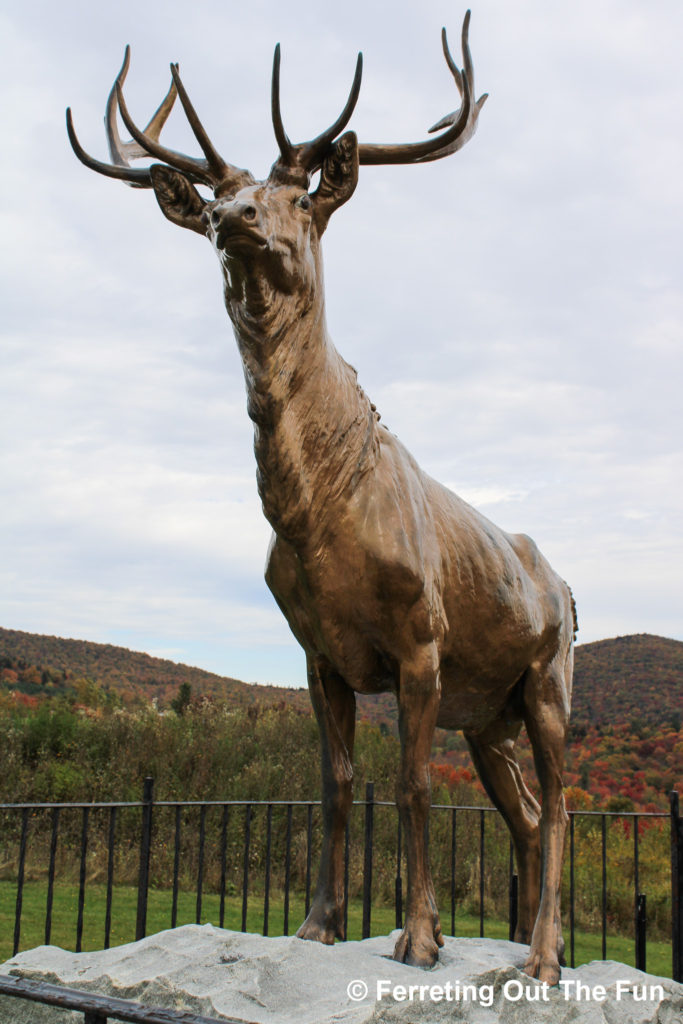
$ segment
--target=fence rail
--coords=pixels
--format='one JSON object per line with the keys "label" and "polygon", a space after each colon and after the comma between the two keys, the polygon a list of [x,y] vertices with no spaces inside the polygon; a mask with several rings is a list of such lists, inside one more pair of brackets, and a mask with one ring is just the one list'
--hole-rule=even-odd
{"label": "fence rail", "polygon": [[198,1015],[185,1011],[146,1006],[131,1001],[37,981],[10,976],[0,975],[0,994],[56,1007],[60,1009],[84,1013],[84,1024],[107,1024],[109,1019],[137,1024],[241,1024],[237,1020],[224,1017],[220,1019]]}
{"label": "fence rail", "polygon": [[[177,927],[180,892],[186,890],[190,859],[194,875],[196,922],[201,923],[209,870],[213,873],[212,891],[219,893],[218,925],[225,927],[227,895],[241,898],[241,930],[246,931],[255,870],[259,871],[259,894],[263,899],[262,934],[270,933],[274,874],[281,880],[283,934],[289,933],[293,899],[302,900],[307,914],[311,904],[313,849],[319,841],[318,801],[155,801],[152,779],[146,779],[140,802],[0,804],[0,851],[17,841],[13,952],[20,950],[26,867],[31,834],[43,828],[47,870],[45,944],[51,940],[58,853],[67,813],[80,815],[80,826],[71,825],[78,880],[75,950],[81,952],[93,816],[104,818],[104,840],[98,849],[98,863],[106,864],[104,948],[109,948],[112,936],[112,910],[121,818],[125,814],[138,815],[136,848],[126,853],[137,858],[136,940],[146,935],[150,890],[165,883],[171,894],[171,927]],[[671,792],[669,812],[647,813],[573,811],[569,813],[568,870],[569,964],[575,966],[576,903],[579,894],[576,874],[578,833],[589,829],[599,863],[601,948],[603,960],[608,954],[608,836],[616,819],[626,823],[632,836],[632,893],[636,967],[646,970],[647,896],[641,889],[641,831],[649,819],[669,820],[671,839],[671,904],[672,978],[683,981],[683,826],[677,793]],[[486,924],[486,889],[494,868],[506,884],[509,937],[514,937],[517,912],[517,882],[511,841],[498,838],[497,854],[491,859],[489,833],[497,832],[500,815],[490,807],[433,805],[431,819],[430,858],[437,860],[446,898],[440,897],[444,929],[455,935],[463,870],[470,871],[470,890],[477,902],[479,934],[484,937]],[[353,804],[361,819],[356,828],[360,856],[353,863],[353,886],[362,900],[361,938],[370,937],[373,911],[373,876],[390,873],[396,927],[403,927],[404,843],[398,818],[393,825],[377,815],[396,812],[393,804],[374,800],[374,787],[369,782],[364,799]],[[376,855],[379,826],[386,841],[387,828],[393,829],[395,857],[392,867]],[[346,828],[344,889],[349,896],[352,870],[350,833]],[[198,815],[192,857],[188,856],[187,819]],[[162,830],[159,818],[170,815],[170,829]],[[153,866],[161,858],[167,866],[163,874]],[[7,828],[8,816],[16,818],[14,828]]]}

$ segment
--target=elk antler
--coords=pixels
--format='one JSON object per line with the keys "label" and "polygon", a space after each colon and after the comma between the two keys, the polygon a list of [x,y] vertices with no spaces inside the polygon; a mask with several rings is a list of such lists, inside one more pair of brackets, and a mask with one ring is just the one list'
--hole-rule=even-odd
{"label": "elk antler", "polygon": [[353,81],[347,101],[340,115],[332,125],[312,140],[299,144],[292,144],[284,128],[280,108],[280,43],[275,46],[271,90],[271,107],[273,126],[280,153],[270,173],[273,180],[286,182],[301,183],[304,187],[308,187],[311,175],[322,166],[323,161],[333,141],[347,125],[353,113],[359,96],[362,76],[362,53],[358,54],[357,62]]}
{"label": "elk antler", "polygon": [[462,147],[475,132],[479,112],[489,94],[484,94],[474,103],[474,77],[472,60],[468,42],[468,32],[471,13],[468,9],[464,19],[462,31],[462,43],[464,70],[460,71],[453,60],[448,46],[445,27],[442,31],[442,43],[445,57],[462,98],[462,103],[459,110],[443,118],[428,131],[434,132],[449,125],[448,130],[436,138],[419,143],[397,144],[379,144],[359,143],[359,164],[383,164],[425,162],[442,158]]}
{"label": "elk antler", "polygon": [[[122,92],[130,61],[130,49],[127,45],[123,63],[108,97],[105,122],[112,163],[107,164],[92,157],[82,148],[74,130],[70,107],[66,113],[68,135],[75,154],[86,166],[102,174],[123,180],[134,187],[153,188],[150,168],[132,168],[129,161],[144,158],[155,158],[184,173],[191,182],[208,185],[217,197],[255,181],[251,174],[224,161],[212,144],[190,100],[181,80],[177,64],[171,64],[172,83],[166,96],[144,130],[137,128],[129,113]],[[474,103],[474,71],[468,40],[470,13],[468,9],[462,27],[463,71],[457,67],[449,51],[445,28],[441,31],[445,58],[462,98],[461,108],[441,119],[429,131],[447,130],[432,140],[405,145],[361,143],[358,148],[359,162],[365,164],[412,163],[439,159],[461,148],[475,131],[479,112],[487,97],[485,93]],[[320,168],[334,140],[349,122],[358,100],[362,75],[362,54],[359,53],[352,86],[344,108],[335,122],[311,141],[293,145],[285,131],[280,110],[280,47],[278,43],[274,55],[271,94],[272,120],[280,154],[270,172],[271,180],[300,184],[307,189],[312,174]],[[178,95],[193,132],[204,154],[204,159],[191,157],[161,145],[159,136]],[[120,139],[116,116],[116,107],[133,138],[125,142]]]}
{"label": "elk antler", "polygon": [[[67,131],[73,149],[79,159],[88,167],[105,175],[121,179],[134,187],[146,188],[153,187],[148,168],[131,168],[129,160],[150,156],[143,148],[133,141],[122,142],[116,121],[116,108],[115,103],[117,91],[124,83],[130,63],[130,47],[126,45],[123,63],[108,96],[105,115],[105,123],[109,148],[113,164],[107,164],[92,157],[83,150],[75,133],[70,107],[66,110]],[[161,130],[173,106],[176,95],[176,88],[173,81],[167,94],[145,129],[150,137],[158,139]]]}
{"label": "elk antler", "polygon": [[[177,64],[171,64],[172,83],[166,96],[145,129],[141,131],[132,120],[124,100],[122,89],[128,70],[130,59],[130,47],[126,46],[123,64],[115,80],[107,102],[105,122],[112,164],[107,164],[92,157],[83,150],[76,136],[72,120],[71,109],[67,108],[67,129],[70,141],[76,155],[86,166],[105,175],[121,179],[135,187],[153,188],[150,168],[131,168],[129,160],[153,157],[162,160],[171,167],[181,171],[193,182],[208,185],[218,194],[228,188],[254,182],[250,173],[225,162],[214,148],[193,107],[181,80]],[[159,137],[177,96],[178,95],[193,132],[205,155],[205,159],[197,159],[175,151],[160,144]],[[121,142],[116,121],[116,105],[134,141]]]}

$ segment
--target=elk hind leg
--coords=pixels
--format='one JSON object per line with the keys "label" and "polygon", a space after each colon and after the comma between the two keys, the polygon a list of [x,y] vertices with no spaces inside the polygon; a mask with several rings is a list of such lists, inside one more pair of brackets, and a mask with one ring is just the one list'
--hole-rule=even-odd
{"label": "elk hind leg", "polygon": [[514,940],[529,945],[538,912],[540,896],[541,862],[541,850],[539,822],[541,814],[540,806],[525,784],[514,750],[514,745],[522,724],[521,719],[509,716],[506,709],[502,716],[477,735],[465,733],[476,770],[487,793],[505,821],[510,831],[514,848],[519,881],[518,916]]}
{"label": "elk hind leg", "polygon": [[321,748],[323,836],[318,881],[310,912],[296,934],[300,938],[333,944],[336,938],[344,939],[344,865],[345,831],[352,802],[352,764],[355,727],[355,693],[322,658],[308,658],[309,689],[320,732]]}

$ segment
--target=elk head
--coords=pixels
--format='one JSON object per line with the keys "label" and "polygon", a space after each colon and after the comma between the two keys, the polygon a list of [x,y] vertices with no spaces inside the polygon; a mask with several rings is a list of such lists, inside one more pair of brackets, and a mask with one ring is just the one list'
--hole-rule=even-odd
{"label": "elk head", "polygon": [[[67,112],[67,132],[76,156],[89,168],[138,188],[152,188],[164,215],[173,222],[210,238],[223,266],[228,308],[234,321],[234,304],[264,309],[277,296],[298,295],[296,316],[310,301],[319,280],[319,240],[332,213],[352,196],[357,182],[359,164],[417,163],[439,159],[461,148],[474,132],[485,94],[475,103],[473,67],[468,42],[469,10],[462,28],[463,71],[457,67],[449,51],[445,29],[442,34],[444,54],[461,97],[460,109],[437,122],[430,132],[445,128],[442,134],[424,142],[394,145],[359,143],[353,131],[343,134],[359,97],[363,56],[359,54],[349,98],[335,123],[311,141],[293,145],[284,129],[279,100],[280,47],[276,45],[272,77],[272,118],[279,154],[266,180],[257,182],[250,172],[227,163],[217,152],[199,119],[180,78],[177,64],[171,64],[172,84],[164,100],[144,130],[139,129],[128,112],[122,90],[129,66],[129,47],[108,98],[105,121],[112,163],[102,162],[85,153],[76,136],[69,108]],[[160,144],[159,135],[178,95],[204,158],[193,158]],[[117,108],[133,139],[122,142],[117,124]],[[163,161],[144,168],[131,167],[131,161],[144,158]],[[215,197],[207,202],[195,186],[208,185]],[[320,170],[320,179],[315,191],[310,192],[311,177]]]}

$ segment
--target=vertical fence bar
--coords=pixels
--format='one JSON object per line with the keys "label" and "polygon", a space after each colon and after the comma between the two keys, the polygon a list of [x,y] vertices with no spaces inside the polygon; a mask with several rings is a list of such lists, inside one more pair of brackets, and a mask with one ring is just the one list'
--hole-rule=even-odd
{"label": "vertical fence bar", "polygon": [[647,972],[646,941],[647,917],[646,894],[639,894],[637,902],[636,930],[635,935],[635,947],[636,969]]}
{"label": "vertical fence bar", "polygon": [[456,870],[457,834],[457,809],[453,806],[451,814],[451,839],[450,862],[451,887],[450,892],[451,928],[451,935],[455,936],[455,920],[456,898],[455,880]]}
{"label": "vertical fence bar", "polygon": [[575,814],[570,812],[570,967],[575,968]]}
{"label": "vertical fence bar", "polygon": [[349,868],[350,846],[350,830],[348,818],[345,828],[344,857],[344,935],[346,940],[348,937],[348,907],[349,885]]}
{"label": "vertical fence bar", "polygon": [[606,814],[601,814],[601,847],[602,871],[602,960],[606,960],[607,943],[606,939],[607,923],[607,862],[606,839]]}
{"label": "vertical fence bar", "polygon": [[402,834],[400,814],[397,817],[397,849],[396,866],[395,889],[395,927],[400,930],[403,926],[403,906],[402,883]]}
{"label": "vertical fence bar", "polygon": [[146,931],[147,911],[149,884],[149,875],[151,848],[153,798],[154,779],[150,777],[146,777],[143,784],[142,813],[139,866],[137,911],[136,926],[136,942],[145,937]]}
{"label": "vertical fence bar", "polygon": [[242,908],[241,931],[246,933],[247,927],[248,893],[249,869],[252,807],[249,802],[245,808],[245,836],[243,862],[243,877]]}
{"label": "vertical fence bar", "polygon": [[227,832],[229,816],[229,808],[227,804],[223,806],[221,828],[220,865],[221,863],[220,892],[219,927],[223,929],[225,920],[225,898],[226,886],[227,864]]}
{"label": "vertical fence bar", "polygon": [[179,803],[175,807],[174,849],[173,886],[171,920],[171,929],[177,927],[177,918],[179,883],[179,875],[181,844],[181,830],[182,808]]}
{"label": "vertical fence bar", "polygon": [[264,887],[264,899],[263,936],[268,936],[269,922],[270,879],[271,871],[271,850],[272,828],[272,804],[268,804],[267,809],[266,834],[265,884]]}
{"label": "vertical fence bar", "polygon": [[23,895],[25,864],[28,831],[29,811],[29,807],[22,808],[22,824],[20,844],[16,904],[15,907],[15,920],[13,950],[13,956],[15,956],[19,950]]}
{"label": "vertical fence bar", "polygon": [[517,926],[518,912],[518,876],[515,872],[511,877],[509,881],[509,940],[513,943]]}
{"label": "vertical fence bar", "polygon": [[111,931],[111,918],[113,891],[115,835],[117,808],[115,807],[110,808],[108,838],[107,881],[106,897],[105,920],[104,949],[108,949],[110,945]]}
{"label": "vertical fence bar", "polygon": [[206,820],[207,806],[203,804],[200,808],[200,819],[199,836],[198,859],[197,881],[196,898],[196,912],[195,916],[197,924],[201,924],[202,901],[205,846]]}
{"label": "vertical fence bar", "polygon": [[283,932],[286,937],[289,933],[289,915],[290,893],[291,855],[292,825],[292,818],[293,808],[291,804],[287,804],[287,811],[286,839],[285,850],[285,883],[283,921]]}
{"label": "vertical fence bar", "polygon": [[514,871],[514,848],[511,838],[509,844],[508,872],[509,890],[509,940],[514,942],[514,937],[517,925],[518,909],[518,878]]}
{"label": "vertical fence bar", "polygon": [[675,981],[683,982],[683,821],[679,812],[679,794],[675,790],[670,792],[671,856],[672,925],[672,976]]}
{"label": "vertical fence bar", "polygon": [[89,820],[89,807],[83,807],[82,823],[81,850],[78,901],[76,943],[76,953],[80,953],[82,949],[82,939],[87,861],[88,834]]}
{"label": "vertical fence bar", "polygon": [[48,885],[46,907],[45,930],[45,945],[50,945],[55,871],[60,811],[60,807],[54,807],[52,813],[52,822],[48,876]]}
{"label": "vertical fence bar", "polygon": [[485,856],[485,813],[483,809],[480,812],[480,833],[479,856],[480,879],[479,894],[480,937],[484,937],[484,911],[485,889],[484,878]]}
{"label": "vertical fence bar", "polygon": [[307,917],[310,909],[311,897],[311,873],[312,851],[312,821],[313,805],[309,803],[307,807],[307,834],[306,857],[306,871],[305,894],[305,916]]}
{"label": "vertical fence bar", "polygon": [[374,782],[366,782],[365,818],[364,855],[363,888],[362,939],[370,937],[371,917],[371,906],[373,859],[374,807]]}
{"label": "vertical fence bar", "polygon": [[634,848],[633,852],[634,868],[634,934],[636,942],[636,961],[638,956],[637,939],[638,931],[640,886],[639,875],[639,844],[638,840],[639,826],[639,819],[637,813],[633,818],[633,832]]}

